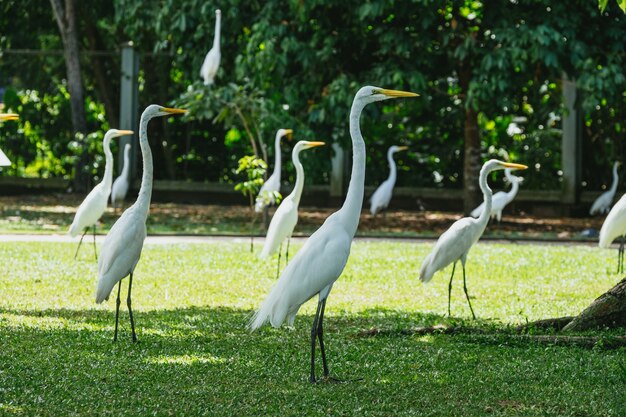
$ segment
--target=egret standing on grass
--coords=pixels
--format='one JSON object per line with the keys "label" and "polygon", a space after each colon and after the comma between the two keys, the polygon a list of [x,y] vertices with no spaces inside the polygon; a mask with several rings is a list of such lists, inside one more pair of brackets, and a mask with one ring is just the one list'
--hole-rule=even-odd
{"label": "egret standing on grass", "polygon": [[626,234],[626,195],[625,193],[612,208],[606,218],[601,228],[599,236],[599,247],[604,248],[608,248],[617,237],[621,237],[618,252],[618,258],[617,273],[624,272],[624,234]]}
{"label": "egret standing on grass", "polygon": [[107,235],[103,244],[98,265],[98,279],[96,297],[96,302],[101,303],[108,298],[114,286],[118,283],[114,340],[117,340],[119,316],[121,280],[130,274],[128,289],[127,304],[129,311],[133,342],[137,340],[131,306],[131,296],[133,272],[139,260],[146,235],[146,224],[151,198],[153,178],[153,166],[152,155],[147,136],[147,125],[152,118],[174,114],[185,113],[185,110],[168,108],[153,104],[147,107],[141,115],[139,131],[139,137],[143,163],[143,172],[140,190],[136,202],[125,211],[115,223]]}
{"label": "egret standing on grass", "polygon": [[128,142],[125,146],[124,151],[123,168],[121,174],[117,177],[113,183],[112,187],[111,196],[111,202],[115,210],[119,204],[121,206],[125,198],[129,188],[130,157],[131,146]]}
{"label": "egret standing on grass", "polygon": [[276,134],[275,139],[275,163],[273,172],[269,178],[264,183],[256,198],[255,207],[255,212],[260,213],[268,206],[275,203],[275,193],[279,192],[281,181],[281,149],[280,142],[282,138],[286,136],[289,141],[293,132],[291,129],[279,129]]}
{"label": "egret standing on grass", "polygon": [[317,294],[319,298],[311,333],[311,359],[310,382],[316,382],[315,363],[316,337],[319,341],[323,365],[323,374],[326,379],[330,375],[326,359],[323,336],[323,320],[326,300],[334,283],[340,276],[348,259],[352,241],[358,226],[363,200],[366,156],[364,143],[359,124],[362,111],[367,104],[396,97],[414,97],[418,94],[366,86],[358,91],[353,101],[349,120],[353,149],[353,163],[350,183],[348,189],[346,199],[341,209],[328,217],[324,223],[305,243],[301,249],[287,266],[279,279],[250,322],[250,330],[256,330],[268,321],[274,327],[279,327],[286,319],[289,326],[293,325],[297,313],[302,304]]}
{"label": "egret standing on grass", "polygon": [[220,46],[221,13],[219,9],[215,10],[216,20],[215,26],[213,46],[207,54],[201,68],[200,74],[204,81],[204,85],[211,85],[214,83],[214,79],[219,68],[220,61],[221,57]]}
{"label": "egret standing on grass", "polygon": [[99,184],[94,187],[79,206],[69,230],[69,234],[74,238],[82,231],[84,231],[79,242],[74,258],[76,258],[83,239],[89,227],[93,226],[94,248],[94,254],[97,260],[96,245],[96,224],[105,211],[111,190],[113,170],[113,157],[110,148],[110,141],[116,137],[133,134],[133,131],[125,130],[110,129],[105,135],[103,142],[103,147],[105,155],[105,169],[103,179]]}
{"label": "egret standing on grass", "polygon": [[[12,113],[4,114],[0,113],[0,121],[9,121],[18,120],[19,116],[16,114]],[[9,166],[12,164],[11,163],[7,156],[0,149],[0,166]]]}
{"label": "egret standing on grass", "polygon": [[[518,192],[520,183],[523,182],[523,178],[512,175],[511,169],[507,168],[504,173],[506,177],[512,185],[509,192],[500,191],[494,194],[492,198],[492,206],[490,216],[492,218],[496,218],[499,223],[501,220],[503,208],[514,199]],[[475,218],[479,217],[484,209],[486,203],[484,202],[471,212],[471,216]]]}
{"label": "egret standing on grass", "polygon": [[388,149],[387,156],[390,172],[388,177],[376,190],[370,198],[371,207],[370,205],[370,213],[374,215],[387,208],[391,199],[396,180],[397,172],[396,164],[393,158],[394,153],[408,149],[406,146],[397,146],[393,145]]}
{"label": "egret standing on grass", "polygon": [[324,142],[317,142],[299,141],[292,150],[292,157],[293,163],[296,169],[296,181],[292,193],[285,197],[277,209],[270,223],[266,237],[265,245],[259,256],[265,258],[273,254],[278,248],[279,254],[278,258],[277,275],[280,267],[280,260],[282,244],[285,239],[288,239],[286,257],[288,261],[290,239],[298,220],[298,208],[304,184],[304,170],[299,158],[300,151],[324,145]]}
{"label": "egret standing on grass", "polygon": [[601,214],[605,214],[609,212],[613,200],[617,189],[619,180],[618,173],[618,169],[622,162],[616,161],[613,167],[613,181],[609,190],[601,194],[594,202],[590,210],[589,214],[592,215]]}
{"label": "egret standing on grass", "polygon": [[425,283],[431,280],[434,274],[454,262],[448,288],[448,315],[450,315],[450,302],[452,283],[456,262],[460,259],[463,269],[463,287],[473,318],[475,315],[467,291],[466,282],[465,265],[468,253],[473,245],[481,236],[488,222],[492,206],[492,192],[487,183],[487,177],[490,172],[507,168],[525,170],[527,166],[518,164],[508,163],[493,159],[484,163],[480,173],[479,184],[484,197],[485,208],[478,219],[467,217],[458,220],[446,231],[438,239],[433,250],[425,259],[420,270],[420,280]]}

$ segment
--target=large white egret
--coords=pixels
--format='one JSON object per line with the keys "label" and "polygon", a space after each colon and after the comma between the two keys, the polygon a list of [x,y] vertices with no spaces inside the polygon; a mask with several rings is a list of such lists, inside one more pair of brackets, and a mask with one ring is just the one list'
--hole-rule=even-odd
{"label": "large white egret", "polygon": [[265,181],[256,198],[255,205],[255,212],[260,213],[268,206],[275,203],[275,193],[280,191],[281,177],[281,172],[282,168],[281,163],[282,159],[280,142],[283,137],[287,137],[290,141],[293,132],[292,129],[279,129],[276,134],[275,139],[275,160],[274,169],[270,177]]}
{"label": "large white egret", "polygon": [[624,236],[626,233],[626,195],[625,193],[611,209],[604,222],[601,228],[599,236],[599,247],[607,249],[616,238],[621,237],[620,244],[618,251],[618,258],[617,273],[624,272],[623,261],[624,263]]}
{"label": "large white egret", "polygon": [[153,166],[152,155],[147,136],[147,129],[148,123],[152,118],[174,114],[185,113],[185,110],[164,107],[154,104],[147,107],[141,115],[139,131],[139,137],[143,163],[143,172],[140,190],[136,202],[125,211],[115,223],[107,235],[103,244],[98,265],[98,279],[96,297],[96,302],[101,303],[108,298],[114,286],[118,283],[114,340],[117,340],[119,316],[121,280],[130,274],[127,298],[127,306],[129,311],[133,342],[137,340],[131,306],[131,296],[133,272],[139,260],[146,235],[146,224],[151,198],[153,178]]}
{"label": "large white egret", "polygon": [[619,183],[618,169],[622,162],[616,161],[613,166],[613,180],[611,186],[609,190],[601,194],[593,203],[589,213],[591,215],[601,214],[605,214],[609,212],[613,200]]}
{"label": "large white egret", "polygon": [[394,145],[394,146],[389,147],[387,154],[390,172],[388,177],[375,191],[370,198],[370,213],[374,215],[387,208],[390,202],[397,175],[397,171],[396,164],[393,158],[394,153],[408,149],[406,146],[398,146]]}
{"label": "large white egret", "polygon": [[214,79],[218,71],[221,57],[220,46],[221,16],[221,12],[218,8],[215,12],[216,18],[214,36],[213,45],[206,56],[200,71],[200,74],[204,81],[204,85],[211,85],[214,83]]}
{"label": "large white egret", "polygon": [[297,313],[302,304],[317,294],[319,298],[311,332],[311,361],[310,382],[316,382],[315,363],[316,337],[319,341],[322,358],[324,378],[328,377],[329,371],[326,359],[323,337],[323,318],[327,298],[335,281],[340,277],[348,259],[352,241],[358,226],[363,201],[366,155],[365,145],[360,130],[360,116],[364,107],[370,103],[396,97],[414,97],[418,94],[367,86],[361,88],[355,96],[350,113],[349,125],[353,148],[353,163],[350,183],[348,189],[346,199],[341,209],[329,216],[321,227],[313,233],[283,272],[281,276],[250,322],[250,328],[254,331],[268,321],[274,327],[279,327],[286,319],[289,326],[293,325]]}
{"label": "large white egret", "polygon": [[83,233],[79,242],[74,258],[76,258],[84,237],[89,228],[93,226],[94,248],[94,254],[97,260],[96,243],[96,223],[105,212],[111,191],[113,170],[113,157],[110,148],[110,143],[113,138],[133,134],[133,131],[125,130],[110,129],[105,135],[103,141],[103,146],[105,157],[105,169],[102,181],[93,188],[85,198],[78,208],[73,221],[69,229],[69,233],[72,237],[76,237],[82,230]]}
{"label": "large white egret", "polygon": [[[511,184],[511,190],[508,192],[500,191],[494,194],[492,198],[492,206],[490,215],[491,219],[496,218],[499,223],[501,220],[503,208],[514,199],[518,192],[519,186],[523,181],[522,177],[512,175],[511,171],[508,167],[505,171],[505,176]],[[483,201],[480,205],[471,212],[471,216],[475,218],[479,217],[484,209],[485,205]]]}
{"label": "large white egret", "polygon": [[115,210],[118,205],[121,206],[126,197],[129,187],[130,158],[131,145],[128,142],[125,146],[124,151],[123,168],[121,174],[117,177],[113,183],[111,193],[111,202]]}
{"label": "large white egret", "polygon": [[301,151],[315,147],[324,145],[324,142],[319,142],[299,141],[294,147],[292,151],[292,160],[296,170],[296,181],[292,192],[286,197],[283,200],[277,209],[270,223],[263,248],[260,254],[260,258],[266,258],[279,250],[277,273],[278,273],[280,266],[281,247],[284,240],[288,239],[286,258],[288,262],[289,241],[298,220],[298,208],[304,184],[304,169],[299,159],[299,155]]}
{"label": "large white egret", "polygon": [[[19,118],[18,114],[12,113],[0,113],[0,121],[9,121],[18,120]],[[0,166],[10,166],[11,162],[1,149],[0,150]]]}
{"label": "large white egret", "polygon": [[480,172],[479,185],[484,197],[485,208],[478,219],[467,217],[458,220],[446,231],[439,238],[432,251],[425,259],[421,267],[419,279],[423,282],[429,282],[435,273],[454,262],[448,288],[448,315],[450,315],[450,302],[452,283],[456,262],[460,259],[463,269],[463,287],[473,318],[475,315],[467,291],[466,282],[465,265],[468,253],[472,246],[476,243],[483,233],[488,222],[492,204],[492,191],[487,184],[487,177],[490,172],[507,168],[516,169],[527,169],[525,165],[504,162],[493,159],[484,163]]}

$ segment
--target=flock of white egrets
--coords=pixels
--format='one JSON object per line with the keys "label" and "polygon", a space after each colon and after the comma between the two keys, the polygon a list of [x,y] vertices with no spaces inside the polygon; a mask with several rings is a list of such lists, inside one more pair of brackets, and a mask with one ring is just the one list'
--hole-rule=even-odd
{"label": "flock of white egrets", "polygon": [[[285,321],[292,326],[300,306],[318,294],[318,304],[311,331],[311,358],[310,381],[315,383],[315,355],[318,340],[322,358],[324,378],[329,376],[323,337],[323,321],[327,297],[348,261],[352,242],[358,227],[364,196],[366,150],[360,127],[360,118],[363,108],[370,103],[394,98],[417,97],[415,93],[365,86],[356,93],[349,115],[349,129],[353,149],[351,177],[345,200],[341,208],[327,218],[320,228],[311,235],[284,270],[248,325],[254,331],[267,322],[277,328]],[[117,283],[117,291],[114,341],[118,333],[121,281],[129,275],[127,302],[130,318],[133,342],[137,340],[131,302],[133,272],[140,258],[146,234],[146,224],[151,198],[153,175],[153,161],[147,135],[147,125],[152,118],[185,113],[185,110],[150,105],[141,114],[139,129],[139,141],[143,163],[141,186],[135,203],[123,211],[106,236],[98,260],[97,304],[107,300]],[[511,170],[524,170],[527,166],[493,159],[484,163],[478,181],[485,200],[471,215],[455,222],[437,241],[432,251],[423,262],[419,274],[421,281],[427,282],[439,271],[453,263],[448,289],[448,311],[450,315],[450,294],[456,262],[460,260],[463,268],[463,287],[471,312],[475,317],[466,286],[465,264],[469,250],[482,234],[490,217],[501,218],[502,209],[516,196],[522,178],[511,175]],[[89,228],[94,229],[94,253],[96,223],[106,209],[110,195],[115,208],[123,200],[128,189],[128,144],[125,150],[123,174],[113,182],[113,159],[109,145],[113,138],[134,133],[132,131],[111,129],[105,134],[103,145],[106,161],[104,177],[79,206],[69,232],[73,237],[84,231],[78,247]],[[287,258],[289,241],[298,220],[298,207],[304,185],[304,170],[299,158],[299,152],[325,144],[321,142],[300,141],[293,147],[292,160],[296,170],[296,180],[292,192],[282,200],[271,221],[261,256],[267,257],[278,251],[280,267],[280,246],[287,239]],[[265,183],[258,196],[255,209],[261,212],[268,204],[273,204],[281,182],[281,139],[292,135],[291,129],[280,129],[276,134],[274,171]],[[605,247],[626,231],[626,194],[610,212],[600,234],[600,246]],[[390,170],[389,178],[372,194],[370,212],[374,215],[388,206],[396,178],[394,153],[407,149],[403,146],[391,146],[387,154]],[[201,71],[205,84],[212,84],[220,61],[219,32],[221,13],[217,10],[214,43],[203,64]],[[503,169],[512,186],[511,192],[493,194],[486,181],[490,172]],[[614,169],[615,180],[608,197],[602,196],[599,210],[594,203],[592,211],[601,210],[612,201],[617,185],[617,163]],[[14,114],[2,114],[0,120],[15,120],[18,116]],[[0,165],[11,164],[0,150]],[[623,258],[622,246],[618,255]]]}

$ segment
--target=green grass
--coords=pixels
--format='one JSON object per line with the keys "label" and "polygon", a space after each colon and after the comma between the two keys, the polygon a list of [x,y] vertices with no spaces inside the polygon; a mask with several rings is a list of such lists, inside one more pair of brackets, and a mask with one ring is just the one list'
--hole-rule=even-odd
{"label": "green grass", "polygon": [[[346,378],[363,378],[357,382],[308,384],[309,334],[315,303],[310,301],[300,310],[294,329],[266,327],[251,335],[246,328],[247,321],[274,281],[275,259],[262,263],[247,251],[248,243],[146,245],[133,282],[133,302],[140,343],[132,344],[126,308],[122,305],[120,341],[113,344],[114,300],[94,305],[96,272],[91,250],[83,248],[77,262],[72,260],[75,244],[0,243],[0,263],[4,270],[0,285],[0,415],[120,415],[449,416],[622,416],[626,414],[626,351],[542,345],[510,340],[505,333],[508,325],[543,318],[575,314],[619,280],[612,274],[615,252],[584,246],[561,246],[478,244],[468,256],[468,286],[479,321],[471,321],[458,276],[453,292],[452,319],[445,317],[449,269],[436,275],[429,285],[420,284],[416,273],[431,244],[356,241],[350,261],[329,297],[325,327],[331,374]],[[392,330],[439,323],[475,324],[503,332],[492,341],[469,334],[450,335],[361,337],[359,332],[373,327]]]}

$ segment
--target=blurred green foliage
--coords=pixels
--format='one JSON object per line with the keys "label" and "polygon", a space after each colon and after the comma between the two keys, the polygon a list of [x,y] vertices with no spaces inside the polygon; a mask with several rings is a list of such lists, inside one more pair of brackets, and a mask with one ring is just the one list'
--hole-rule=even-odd
{"label": "blurred green foliage", "polygon": [[[473,1],[391,0],[233,1],[228,4],[202,0],[163,0],[154,8],[139,0],[114,0],[112,9],[99,2],[88,8],[81,3],[81,34],[93,25],[103,42],[99,47],[114,51],[122,41],[131,40],[141,54],[140,107],[154,102],[184,106],[191,110],[185,120],[170,120],[152,125],[150,135],[155,154],[155,177],[234,182],[240,155],[256,154],[269,160],[274,152],[271,140],[277,128],[293,128],[296,139],[322,140],[349,148],[347,113],[354,93],[364,83],[419,92],[418,100],[388,102],[368,107],[361,123],[368,148],[367,183],[373,185],[387,177],[386,149],[393,144],[408,144],[410,151],[399,158],[399,186],[461,187],[463,174],[463,146],[465,107],[477,109],[483,159],[496,156],[530,164],[524,188],[557,189],[560,183],[561,80],[566,76],[577,83],[583,119],[584,185],[595,190],[610,179],[610,160],[625,158],[623,145],[626,110],[625,48],[626,28],[622,11],[611,1],[601,13],[596,3],[585,0],[487,3]],[[8,80],[21,97],[34,88],[40,97],[57,96],[48,100],[50,108],[61,107],[64,121],[47,120],[45,151],[57,155],[44,175],[70,175],[68,159],[75,156],[68,133],[67,99],[63,97],[63,66],[58,57],[43,56],[11,63],[8,55],[0,57],[0,81]],[[27,0],[3,2],[0,20],[9,30],[0,36],[0,48],[57,49],[61,48],[46,4]],[[214,86],[208,87],[200,83],[199,68],[213,41],[214,9],[222,7],[222,61]],[[102,95],[85,59],[87,95],[95,107],[91,117],[94,132],[105,128],[104,119],[111,120],[99,103]],[[307,181],[322,184],[329,180],[331,147],[327,147],[308,164]],[[11,127],[6,123],[0,143],[10,156],[28,154],[23,145],[40,141],[34,137],[18,145]],[[119,57],[107,58],[112,89],[117,85]],[[459,84],[460,64],[469,65],[471,80],[466,92]],[[35,159],[25,159],[12,174],[29,175]],[[294,181],[294,168],[287,162],[285,181]],[[42,132],[43,126],[26,128],[21,120],[19,131]],[[85,47],[93,46],[85,34]],[[38,22],[32,32],[23,30]]]}

